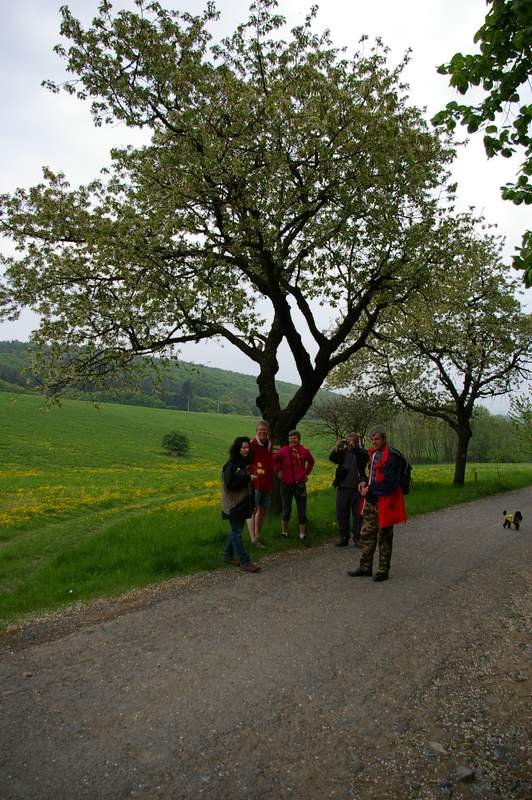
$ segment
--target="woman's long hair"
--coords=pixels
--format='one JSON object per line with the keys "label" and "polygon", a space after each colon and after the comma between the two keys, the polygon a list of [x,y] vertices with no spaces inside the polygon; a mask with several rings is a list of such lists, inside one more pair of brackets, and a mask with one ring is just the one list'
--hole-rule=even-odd
{"label": "woman's long hair", "polygon": [[240,452],[243,443],[250,443],[250,438],[246,436],[241,436],[236,438],[230,448],[229,453],[229,457],[230,461],[235,462],[241,461],[243,460],[251,462],[251,454],[248,458],[244,459]]}

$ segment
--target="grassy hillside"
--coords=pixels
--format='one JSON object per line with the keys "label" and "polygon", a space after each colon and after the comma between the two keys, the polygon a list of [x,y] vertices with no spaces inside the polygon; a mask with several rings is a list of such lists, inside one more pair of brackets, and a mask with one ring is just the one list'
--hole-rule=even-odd
{"label": "grassy hillside", "polygon": [[[76,514],[85,509],[140,506],[193,498],[213,487],[231,441],[237,435],[254,433],[254,418],[229,415],[203,414],[107,404],[97,407],[83,401],[65,400],[60,407],[44,408],[41,400],[35,396],[1,393],[0,397],[1,421],[0,431],[1,485],[5,493],[0,522],[24,524],[44,515]],[[161,436],[171,430],[180,430],[190,438],[190,455],[178,460],[168,456],[161,450]]]}
{"label": "grassy hillside", "polygon": [[[236,435],[254,433],[255,418],[194,413],[107,404],[98,409],[86,402],[66,400],[61,407],[44,408],[38,396],[2,392],[0,398],[0,625],[27,613],[56,608],[74,601],[114,594],[171,577],[217,567],[227,528],[219,513],[219,473],[230,443]],[[532,465],[484,465],[474,465],[478,479],[459,491],[451,486],[452,466],[442,465],[414,468],[414,492],[407,501],[410,515],[502,490],[532,483]],[[331,485],[333,466],[326,460],[332,442],[312,435],[302,424],[304,440],[317,457],[317,466],[309,481],[309,508],[311,543],[322,543],[335,534],[334,495]],[[163,434],[175,428],[189,435],[191,454],[178,460],[162,453],[160,445]],[[279,520],[271,515],[265,530],[267,550],[252,554],[254,558],[296,545],[279,538]]]}
{"label": "grassy hillside", "polygon": [[[184,362],[167,366],[160,376],[154,368],[139,374],[138,387],[131,386],[129,379],[118,382],[108,392],[92,390],[88,385],[83,391],[76,392],[74,396],[83,399],[89,399],[95,402],[106,402],[193,411],[260,416],[256,402],[258,390],[255,376]],[[0,341],[0,391],[34,390],[38,383],[34,377],[25,373],[28,360],[28,344],[16,341]],[[277,387],[282,408],[286,405],[298,388],[294,384],[278,381]],[[331,396],[330,392],[320,391],[317,398]],[[146,367],[146,361],[139,358],[138,363]],[[312,408],[308,414],[312,418]]]}

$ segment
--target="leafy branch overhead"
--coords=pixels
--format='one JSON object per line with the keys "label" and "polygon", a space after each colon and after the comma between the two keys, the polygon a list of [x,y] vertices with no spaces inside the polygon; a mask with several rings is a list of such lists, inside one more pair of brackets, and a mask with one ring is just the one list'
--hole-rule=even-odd
{"label": "leafy branch overhead", "polygon": [[[507,158],[519,152],[525,153],[517,179],[501,188],[502,197],[517,204],[532,204],[532,139],[531,135],[532,117],[532,104],[530,96],[530,74],[532,70],[532,5],[529,0],[488,0],[489,9],[484,23],[473,38],[480,48],[480,52],[473,54],[456,53],[448,64],[441,65],[437,71],[450,76],[450,85],[463,95],[472,87],[482,87],[484,94],[477,104],[452,101],[431,120],[436,125],[444,125],[453,131],[457,123],[464,125],[469,133],[484,130],[484,145],[488,157],[499,155]],[[525,270],[525,283],[532,286],[532,232],[527,231],[524,236],[520,254],[514,258],[514,267]]]}

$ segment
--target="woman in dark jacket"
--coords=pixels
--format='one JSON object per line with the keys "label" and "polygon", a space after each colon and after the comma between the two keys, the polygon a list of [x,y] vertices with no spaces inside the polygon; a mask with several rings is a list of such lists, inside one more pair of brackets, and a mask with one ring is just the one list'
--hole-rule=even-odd
{"label": "woman in dark jacket", "polygon": [[229,459],[222,469],[222,517],[229,520],[230,530],[223,553],[223,562],[238,564],[243,571],[250,572],[260,572],[260,567],[251,560],[243,545],[242,538],[242,530],[246,519],[251,516],[253,509],[253,492],[251,482],[251,468],[250,439],[246,437],[237,437],[230,448]]}

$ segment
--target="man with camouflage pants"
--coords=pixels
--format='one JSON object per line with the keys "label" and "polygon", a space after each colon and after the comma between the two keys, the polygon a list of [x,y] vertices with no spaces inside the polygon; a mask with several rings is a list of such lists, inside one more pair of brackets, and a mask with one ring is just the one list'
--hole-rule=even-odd
{"label": "man with camouflage pants", "polygon": [[379,550],[378,570],[373,579],[378,582],[388,579],[392,552],[393,536],[393,525],[406,521],[406,513],[403,493],[399,484],[401,461],[399,454],[386,442],[386,434],[383,428],[377,427],[371,433],[372,447],[369,451],[370,455],[370,470],[368,482],[361,482],[359,489],[364,501],[361,536],[361,555],[359,568],[347,574],[353,577],[368,577],[372,575],[374,554],[378,544]]}

